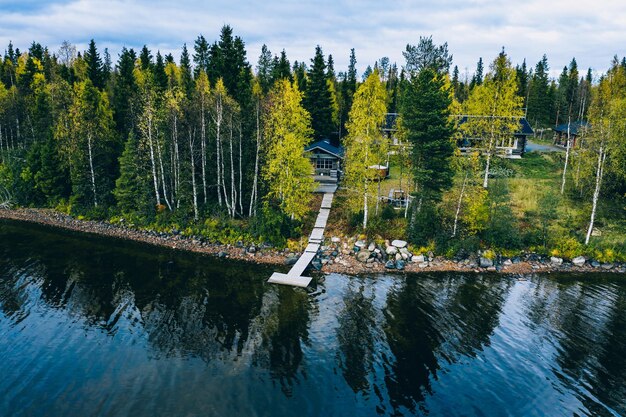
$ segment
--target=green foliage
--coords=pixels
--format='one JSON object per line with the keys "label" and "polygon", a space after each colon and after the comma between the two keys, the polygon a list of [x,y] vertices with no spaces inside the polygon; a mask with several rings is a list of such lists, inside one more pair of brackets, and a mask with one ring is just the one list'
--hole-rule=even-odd
{"label": "green foliage", "polygon": [[349,133],[345,140],[345,177],[343,182],[350,195],[350,207],[353,211],[364,210],[364,228],[367,229],[368,205],[375,201],[375,193],[376,187],[374,181],[377,177],[377,170],[368,167],[381,164],[385,161],[389,141],[382,134],[380,127],[384,121],[386,110],[386,91],[380,81],[378,72],[376,70],[357,90],[346,127]]}
{"label": "green foliage", "polygon": [[441,221],[441,217],[437,207],[431,204],[423,204],[420,210],[414,208],[408,225],[407,237],[413,244],[426,245],[431,240],[435,239],[442,231],[440,227]]}
{"label": "green foliage", "polygon": [[449,118],[452,101],[452,94],[451,87],[445,76],[438,75],[431,67],[426,67],[410,80],[405,89],[401,122],[401,130],[404,134],[404,138],[412,145],[411,156],[411,162],[414,180],[417,185],[420,196],[430,201],[437,202],[440,198],[441,192],[450,187],[452,183],[453,173],[451,162],[454,151],[453,145],[451,140],[455,130]]}
{"label": "green foliage", "polygon": [[317,45],[311,68],[307,75],[308,79],[303,105],[311,116],[311,125],[313,129],[315,139],[329,139],[336,129],[333,120],[333,109],[331,92],[327,80],[326,65],[321,47]]}
{"label": "green foliage", "polygon": [[120,166],[120,175],[116,181],[116,185],[114,193],[117,202],[117,206],[122,213],[127,214],[136,213],[144,217],[149,218],[153,217],[155,213],[151,192],[149,173],[142,167],[144,166],[139,147],[139,141],[132,131],[131,131],[126,142],[124,150],[119,160]]}
{"label": "green foliage", "polygon": [[299,222],[292,220],[280,211],[273,208],[268,204],[264,204],[257,216],[252,219],[250,223],[250,230],[253,236],[260,241],[268,242],[278,247],[283,247],[289,238],[298,237],[301,230]]}
{"label": "green foliage", "polygon": [[277,82],[270,94],[269,103],[271,103],[266,115],[265,123],[266,161],[263,171],[263,176],[267,182],[269,198],[277,200],[282,212],[294,219],[300,219],[308,212],[313,190],[312,166],[304,151],[305,146],[310,142],[312,133],[310,116],[301,104],[301,95],[296,86],[285,79]]}

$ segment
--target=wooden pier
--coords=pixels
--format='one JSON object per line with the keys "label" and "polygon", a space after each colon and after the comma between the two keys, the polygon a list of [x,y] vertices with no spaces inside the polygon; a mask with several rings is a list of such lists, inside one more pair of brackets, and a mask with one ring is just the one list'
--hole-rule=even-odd
{"label": "wooden pier", "polygon": [[310,263],[315,257],[323,241],[323,235],[328,220],[336,186],[323,188],[324,194],[321,206],[313,229],[309,237],[307,246],[303,253],[287,274],[274,272],[268,281],[270,283],[296,286],[301,287],[307,287],[312,278],[303,276],[302,275]]}

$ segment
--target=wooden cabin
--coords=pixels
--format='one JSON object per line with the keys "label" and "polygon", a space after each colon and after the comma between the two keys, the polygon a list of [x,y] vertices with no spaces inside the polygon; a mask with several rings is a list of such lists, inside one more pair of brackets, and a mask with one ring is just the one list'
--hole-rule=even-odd
{"label": "wooden cabin", "polygon": [[[553,128],[554,134],[553,141],[554,145],[563,147],[567,147],[568,131],[568,123],[564,123]],[[586,122],[580,121],[569,123],[569,135],[571,140],[570,147],[575,147],[577,142],[578,137],[582,134],[584,130],[590,126]]]}
{"label": "wooden cabin", "polygon": [[315,179],[320,182],[332,182],[336,183],[340,178],[342,170],[342,166],[344,157],[344,151],[343,147],[333,145],[329,139],[323,139],[309,145],[305,150],[309,155],[315,171]]}
{"label": "wooden cabin", "polygon": [[[519,130],[509,137],[500,140],[495,147],[496,155],[506,158],[517,159],[521,158],[526,151],[527,138],[535,133],[525,118],[519,118]],[[474,138],[464,137],[456,142],[462,154],[471,153],[479,141],[489,140],[485,138]],[[459,126],[468,121],[467,120],[467,116],[463,116],[459,122]]]}

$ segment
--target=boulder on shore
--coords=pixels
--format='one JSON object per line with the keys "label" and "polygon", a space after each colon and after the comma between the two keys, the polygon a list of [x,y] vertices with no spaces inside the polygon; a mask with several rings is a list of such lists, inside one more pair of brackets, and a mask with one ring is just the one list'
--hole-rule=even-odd
{"label": "boulder on shore", "polygon": [[396,267],[395,262],[390,260],[385,263],[385,268],[390,269],[395,269]]}
{"label": "boulder on shore", "polygon": [[370,258],[371,252],[365,249],[362,250],[356,253],[356,259],[360,262],[368,262],[366,261]]}
{"label": "boulder on shore", "polygon": [[398,251],[398,249],[394,246],[388,246],[386,249],[386,253],[389,255],[395,255]]}
{"label": "boulder on shore", "polygon": [[479,262],[479,266],[482,268],[489,268],[489,267],[493,266],[493,262],[491,259],[484,257],[480,257]]}
{"label": "boulder on shore", "polygon": [[414,255],[412,258],[412,262],[417,263],[423,263],[425,260],[425,258],[423,254],[417,254],[419,255]]}
{"label": "boulder on shore", "polygon": [[402,240],[394,240],[391,242],[391,246],[393,246],[397,248],[403,248],[407,246],[407,242]]}
{"label": "boulder on shore", "polygon": [[563,259],[558,257],[554,257],[554,256],[550,258],[551,263],[554,265],[561,265],[563,263]]}
{"label": "boulder on shore", "polygon": [[582,266],[585,264],[586,260],[584,256],[578,256],[572,260],[572,263],[576,266]]}

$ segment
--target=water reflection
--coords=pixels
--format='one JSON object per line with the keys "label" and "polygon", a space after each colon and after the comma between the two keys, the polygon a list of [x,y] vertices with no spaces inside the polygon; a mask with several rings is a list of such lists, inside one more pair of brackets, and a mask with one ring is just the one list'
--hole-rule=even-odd
{"label": "water reflection", "polygon": [[[241,265],[105,239],[89,238],[28,226],[0,222],[0,375],[0,409],[11,415],[47,414],[220,415],[344,415],[350,413],[361,415],[626,415],[626,285],[621,280],[580,277],[538,278],[520,282],[513,277],[450,274],[364,277],[327,276],[314,293],[264,283],[272,269],[253,265]],[[103,398],[94,404],[85,398]]]}

